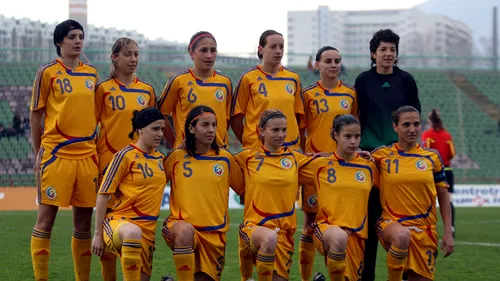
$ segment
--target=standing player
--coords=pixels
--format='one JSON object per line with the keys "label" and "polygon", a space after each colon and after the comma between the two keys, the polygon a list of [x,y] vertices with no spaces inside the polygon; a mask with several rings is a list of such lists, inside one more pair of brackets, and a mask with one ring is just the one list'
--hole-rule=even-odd
{"label": "standing player", "polygon": [[239,246],[240,262],[240,269],[242,280],[247,280],[251,277],[253,269],[252,259],[256,264],[259,281],[282,280],[288,280],[294,251],[294,244],[293,235],[296,229],[295,203],[298,190],[298,172],[311,158],[304,155],[283,145],[287,132],[287,120],[284,113],[275,109],[264,110],[259,122],[259,137],[262,141],[263,145],[244,150],[235,156],[245,175],[244,221],[240,226],[240,242]]}
{"label": "standing player", "polygon": [[98,176],[98,163],[95,140],[97,134],[96,126],[94,98],[97,75],[96,69],[77,60],[83,49],[84,35],[83,27],[77,21],[67,20],[55,26],[54,41],[59,58],[39,69],[34,82],[31,104],[31,130],[34,152],[37,156],[35,170],[36,174],[39,206],[37,221],[31,237],[31,254],[35,278],[37,280],[48,280],[48,266],[50,254],[50,237],[59,207],[73,206],[73,234],[71,246],[76,280],[89,280],[91,260],[91,224],[92,212],[95,205]]}
{"label": "standing player", "polygon": [[[333,121],[337,115],[350,113],[356,116],[357,112],[357,104],[356,91],[350,86],[339,80],[338,77],[341,67],[342,58],[339,52],[336,48],[329,46],[325,46],[318,50],[316,57],[316,68],[319,69],[320,77],[319,81],[304,89],[302,93],[302,97],[305,109],[305,120],[307,135],[304,151],[309,153],[322,152],[334,152],[336,149],[336,142],[331,138],[324,137],[330,132]],[[302,209],[305,213],[304,225],[301,237],[299,251],[300,271],[302,280],[310,280],[312,275],[312,269],[315,252],[310,224],[314,222],[317,211],[318,213],[317,196],[314,186],[302,186]]]}
{"label": "standing player", "polygon": [[[399,36],[389,29],[377,31],[370,42],[371,69],[362,73],[356,78],[355,87],[357,93],[362,136],[360,146],[362,150],[369,151],[381,146],[391,144],[398,139],[391,125],[391,114],[403,105],[410,105],[420,110],[417,85],[411,74],[402,70],[396,66],[399,48]],[[375,281],[375,269],[378,241],[376,231],[376,222],[381,213],[381,209],[378,190],[374,188],[370,196],[368,224],[368,238],[366,242],[365,269],[363,275],[363,281]]]}
{"label": "standing player", "polygon": [[[132,125],[130,120],[133,115],[133,111],[156,105],[155,93],[152,86],[138,79],[135,74],[139,60],[139,53],[138,44],[132,39],[123,37],[116,40],[111,51],[111,60],[112,64],[110,74],[110,78],[102,82],[97,86],[95,101],[97,122],[100,123],[100,130],[97,148],[99,156],[99,171],[100,177],[104,176],[105,171],[114,154],[129,144],[126,134],[132,130]],[[108,251],[100,257],[103,281],[111,281],[116,280],[116,256]],[[112,208],[114,203],[114,199],[108,202],[108,209]]]}
{"label": "standing player", "polygon": [[[106,247],[116,255],[120,256],[124,281],[146,281],[150,280],[152,269],[153,253],[155,249],[155,239],[156,223],[158,219],[166,181],[163,165],[163,155],[156,148],[161,144],[165,124],[163,115],[154,106],[134,112],[132,120],[132,131],[129,135],[129,139],[135,139],[135,133],[139,136],[136,142],[127,146],[114,155],[101,184],[96,204],[95,232],[92,247],[93,254],[100,256],[104,255]],[[111,194],[115,194],[117,201],[110,213],[106,213],[106,206]]]}
{"label": "standing player", "polygon": [[454,184],[454,177],[450,162],[456,154],[454,144],[451,136],[448,131],[444,128],[440,113],[434,108],[429,116],[429,120],[432,126],[432,128],[424,132],[422,136],[422,139],[425,146],[426,147],[434,149],[438,151],[445,167],[446,180],[450,187],[449,187],[448,191],[450,195],[450,199],[452,214],[452,225],[453,237],[455,237],[455,211],[451,197],[454,190],[453,188]]}
{"label": "standing player", "polygon": [[400,281],[405,270],[410,280],[433,280],[438,252],[438,235],[436,229],[437,220],[436,209],[436,195],[439,203],[444,226],[444,234],[441,247],[446,257],[453,252],[453,244],[450,203],[444,169],[441,159],[437,151],[425,148],[418,145],[421,129],[421,123],[419,111],[412,106],[402,106],[393,115],[393,124],[394,130],[398,135],[398,141],[392,145],[376,149],[372,154],[380,171],[380,198],[383,210],[382,215],[377,224],[377,232],[383,246],[388,251],[387,260],[389,281]]}
{"label": "standing player", "polygon": [[314,184],[318,193],[319,211],[313,224],[314,234],[314,243],[321,254],[325,256],[325,260],[331,280],[342,281],[346,280],[355,281],[360,280],[363,271],[364,243],[368,233],[366,229],[368,200],[372,186],[379,186],[379,180],[378,169],[372,161],[364,159],[358,154],[361,132],[359,122],[354,115],[346,114],[336,116],[331,131],[331,136],[336,143],[335,152],[329,157],[322,157],[314,160],[299,172],[299,178]]}
{"label": "standing player", "polygon": [[[304,115],[304,110],[301,97],[301,83],[298,74],[287,69],[280,65],[284,52],[284,40],[282,34],[272,30],[266,30],[260,37],[257,55],[262,60],[261,64],[252,68],[241,76],[234,93],[233,102],[231,110],[231,126],[237,138],[242,144],[244,148],[250,148],[259,144],[259,140],[257,131],[260,117],[264,111],[269,108],[274,108],[283,112],[288,120],[288,129],[287,136],[283,145],[298,149],[299,147],[299,139],[303,141],[302,135],[299,131],[300,120]],[[246,120],[243,126],[243,119]]]}
{"label": "standing player", "polygon": [[197,106],[190,111],[186,120],[184,132],[186,137],[185,148],[173,150],[168,156],[165,162],[167,181],[171,181],[170,207],[171,213],[164,222],[163,229],[163,237],[172,250],[178,279],[184,281],[220,281],[225,262],[226,233],[229,229],[228,206],[228,196],[230,187],[238,194],[242,194],[244,187],[244,180],[240,167],[228,150],[220,149],[216,142],[217,120],[215,113],[212,109],[206,106]]}
{"label": "standing player", "polygon": [[176,148],[181,144],[185,137],[183,130],[186,118],[189,112],[195,107],[199,105],[207,105],[215,111],[217,118],[217,130],[216,134],[217,144],[221,147],[226,147],[228,134],[229,120],[229,112],[231,103],[232,87],[232,82],[228,77],[220,74],[213,69],[217,53],[217,44],[214,37],[210,32],[202,31],[194,34],[189,42],[188,51],[194,63],[194,67],[178,74],[170,79],[165,88],[158,102],[158,107],[164,115],[173,114],[173,131],[170,124],[167,120],[166,127],[165,136],[170,146]]}

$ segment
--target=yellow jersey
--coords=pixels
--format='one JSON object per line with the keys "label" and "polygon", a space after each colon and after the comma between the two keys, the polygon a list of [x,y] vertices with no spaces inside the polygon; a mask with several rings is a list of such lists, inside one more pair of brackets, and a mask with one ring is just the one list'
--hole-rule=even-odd
{"label": "yellow jersey", "polygon": [[382,218],[397,221],[404,225],[433,225],[437,223],[436,208],[436,204],[437,188],[442,187],[447,188],[449,187],[445,180],[445,171],[440,156],[435,150],[424,148],[419,145],[405,152],[396,143],[390,146],[383,146],[373,151],[372,154],[380,171],[380,198],[383,210]]}
{"label": "yellow jersey", "polygon": [[[149,84],[140,80],[136,77],[128,87],[114,78],[110,78],[98,84],[96,89],[95,106],[96,117],[97,121],[100,125],[100,129],[97,147],[100,163],[100,172],[109,164],[113,155],[129,144],[131,140],[127,136],[132,130],[132,120],[134,110],[140,110],[147,107],[152,107],[156,105],[155,93],[153,87]],[[136,135],[133,143],[138,139]]]}
{"label": "yellow jersey", "polygon": [[164,155],[160,152],[156,150],[146,153],[134,145],[130,144],[115,154],[105,174],[100,187],[99,194],[115,194],[116,200],[111,212],[106,215],[106,218],[120,218],[125,219],[141,227],[144,237],[150,240],[154,241],[157,220],[158,220],[162,201],[166,184],[166,178],[163,163],[164,159]]}
{"label": "yellow jersey", "polygon": [[184,149],[177,149],[172,151],[167,157],[165,161],[165,168],[167,177],[167,181],[171,182],[170,205],[171,212],[170,217],[179,220],[183,220],[190,223],[199,231],[212,231],[227,232],[229,228],[228,206],[229,194],[229,188],[232,188],[237,194],[241,194],[244,189],[244,178],[241,170],[231,153],[224,149],[220,149],[218,156],[213,149],[204,154],[197,154],[193,157],[189,156]]}
{"label": "yellow jersey", "polygon": [[[334,153],[328,157],[320,157],[313,160],[306,166],[299,170],[299,179],[303,182],[310,184],[314,184],[318,194],[317,201],[319,211],[316,216],[316,224],[326,223],[332,225],[336,225],[357,235],[363,239],[367,239],[368,235],[367,225],[368,205],[368,200],[372,186],[379,186],[379,175],[377,167],[372,161],[364,159],[358,155],[353,159],[346,161]],[[315,200],[315,198],[308,198],[308,200]]]}
{"label": "yellow jersey", "polygon": [[286,68],[281,67],[278,73],[274,76],[268,73],[264,72],[260,66],[256,66],[251,69],[242,75],[234,91],[233,103],[231,109],[231,117],[240,114],[244,115],[244,128],[242,144],[244,148],[250,148],[259,144],[258,133],[258,126],[262,113],[267,109],[277,109],[282,111],[285,115],[287,119],[287,136],[283,145],[298,149],[300,145],[299,140],[300,136],[299,129],[300,124],[297,120],[297,115],[301,120],[304,115],[304,109],[301,97],[301,84],[299,75]]}
{"label": "yellow jersey", "polygon": [[299,182],[298,171],[313,158],[284,146],[280,151],[272,153],[262,146],[257,146],[250,149],[246,149],[234,156],[243,170],[245,179],[244,212],[244,222],[251,222],[257,225],[262,226],[278,228],[285,230],[291,230],[296,228],[295,202],[297,199]]}
{"label": "yellow jersey", "polygon": [[95,112],[94,96],[97,79],[97,72],[95,68],[80,61],[78,66],[74,70],[64,65],[60,58],[40,68],[37,73],[33,86],[30,111],[37,111],[44,108],[45,113],[41,146],[55,156],[68,159],[84,159],[96,154],[96,148],[97,124],[94,112]]}
{"label": "yellow jersey", "polygon": [[357,117],[357,97],[355,89],[339,80],[337,86],[330,92],[322,85],[321,80],[305,88],[302,92],[302,97],[305,109],[305,120],[307,132],[306,143],[306,152],[332,152],[336,150],[337,143],[330,137],[330,132],[333,125],[333,121],[336,116],[344,114],[351,114]]}
{"label": "yellow jersey", "polygon": [[175,140],[174,147],[178,147],[184,139],[184,126],[188,113],[197,106],[204,105],[213,109],[216,115],[217,123],[217,129],[216,136],[217,142],[220,147],[227,147],[229,113],[232,97],[232,83],[230,78],[215,71],[214,70],[212,76],[204,81],[198,77],[193,72],[191,68],[172,77],[165,87],[158,102],[158,107],[164,115],[173,115]]}

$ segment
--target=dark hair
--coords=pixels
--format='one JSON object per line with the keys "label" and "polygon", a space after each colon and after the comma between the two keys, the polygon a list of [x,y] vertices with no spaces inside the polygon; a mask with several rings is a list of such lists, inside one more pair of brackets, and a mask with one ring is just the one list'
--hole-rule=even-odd
{"label": "dark hair", "polygon": [[[185,145],[187,153],[191,156],[194,156],[196,151],[196,142],[195,135],[189,131],[189,125],[195,127],[197,123],[200,116],[205,113],[211,113],[215,115],[215,113],[212,108],[207,106],[201,105],[193,108],[188,114],[186,118],[184,129],[185,137]],[[215,138],[211,145],[211,149],[213,149],[219,155],[219,147]]]}
{"label": "dark hair", "polygon": [[[283,112],[277,109],[268,109],[264,111],[261,116],[258,125],[259,129],[263,130],[265,126],[268,121],[272,119],[278,118],[282,118],[286,119],[286,117]],[[264,143],[264,141],[259,133],[258,137],[261,142]]]}
{"label": "dark hair", "polygon": [[205,31],[199,31],[192,36],[189,42],[188,49],[188,51],[194,51],[198,45],[199,41],[204,38],[209,37],[207,38],[211,38],[215,41],[216,41],[214,36],[209,32]]}
{"label": "dark hair", "polygon": [[400,118],[403,113],[410,113],[415,112],[419,114],[420,114],[418,110],[415,108],[411,106],[402,106],[392,114],[393,123],[396,125],[398,125]]}
{"label": "dark hair", "polygon": [[[267,42],[267,37],[273,35],[278,35],[283,36],[282,34],[274,30],[265,30],[261,35],[259,39],[259,46],[264,47],[266,46]],[[257,55],[259,59],[262,59],[263,57],[261,53],[257,50]]]}
{"label": "dark hair", "polygon": [[131,120],[132,124],[132,132],[130,132],[128,136],[130,139],[134,139],[134,134],[139,130],[144,128],[150,124],[156,121],[160,120],[164,120],[165,118],[161,112],[155,107],[148,107],[138,111],[139,110],[134,110],[133,112],[133,116]]}
{"label": "dark hair", "polygon": [[75,30],[76,29],[81,30],[84,34],[84,30],[82,25],[76,21],[74,20],[69,19],[67,20],[62,22],[58,24],[55,28],[53,36],[53,42],[56,48],[56,49],[58,56],[61,56],[61,52],[60,48],[57,44],[61,43],[71,30]]}
{"label": "dark hair", "polygon": [[[121,37],[116,40],[113,45],[111,50],[111,54],[116,56],[117,55],[118,55],[120,51],[124,49],[128,44],[133,43],[137,46],[138,46],[137,42],[132,39],[125,37]],[[110,77],[112,77],[116,76],[115,71],[116,73],[116,63],[112,60],[110,68]]]}
{"label": "dark hair", "polygon": [[[399,45],[400,37],[390,29],[385,29],[375,32],[371,40],[370,41],[370,52],[371,64],[372,68],[376,63],[376,60],[373,58],[372,53],[376,53],[377,49],[381,43],[382,42],[391,43],[395,44],[396,50],[396,55],[400,54],[399,53]],[[397,64],[397,60],[396,58],[395,64]]]}
{"label": "dark hair", "polygon": [[332,127],[331,132],[331,136],[334,141],[337,142],[337,141],[334,136],[334,131],[338,134],[340,134],[342,130],[343,127],[346,126],[354,124],[360,125],[360,123],[358,119],[354,116],[350,114],[341,114],[343,115],[338,115],[334,118]]}
{"label": "dark hair", "polygon": [[330,46],[324,46],[318,50],[315,57],[316,62],[319,62],[321,59],[322,54],[326,51],[332,50],[335,51],[339,52],[337,51],[339,50],[334,47]]}
{"label": "dark hair", "polygon": [[444,129],[443,121],[442,120],[440,114],[437,110],[438,109],[432,109],[432,111],[429,116],[429,120],[430,120],[432,124],[432,128],[435,130],[440,130]]}

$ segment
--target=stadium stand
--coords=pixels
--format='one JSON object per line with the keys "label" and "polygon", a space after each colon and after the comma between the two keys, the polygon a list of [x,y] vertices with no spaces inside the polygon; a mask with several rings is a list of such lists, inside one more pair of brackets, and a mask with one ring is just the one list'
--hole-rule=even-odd
{"label": "stadium stand", "polygon": [[[416,70],[410,72],[414,75],[419,88],[424,120],[432,108],[437,108],[441,111],[446,126],[454,138],[458,156],[455,162],[455,169],[456,183],[490,183],[499,182],[497,157],[491,155],[500,155],[500,133],[497,129],[499,120],[494,120],[481,107],[453,82],[446,71],[430,70]],[[12,125],[13,118],[17,113],[22,119],[29,116],[29,107],[33,80],[39,65],[24,63],[1,63],[0,68],[0,122],[7,131]],[[20,135],[8,136],[3,134],[0,127],[0,185],[5,186],[34,186],[35,182],[33,171],[35,157],[31,149],[29,130]],[[477,89],[500,107],[500,96],[497,91],[500,87],[500,77],[498,73],[485,71],[469,71],[464,74]],[[143,65],[138,72],[139,77],[153,85],[158,97],[166,82],[172,76],[181,69],[170,69]],[[238,67],[218,69],[222,73],[230,77],[235,86],[239,77],[246,69]],[[301,77],[307,77],[302,83],[304,87],[314,82],[316,78],[306,79],[310,77],[306,69],[295,69]],[[232,152],[240,151],[241,147],[231,130],[230,135],[229,147]],[[101,79],[105,79],[109,72],[109,64],[97,64],[97,68]],[[350,69],[345,80],[349,84],[353,85],[355,77],[362,69]]]}

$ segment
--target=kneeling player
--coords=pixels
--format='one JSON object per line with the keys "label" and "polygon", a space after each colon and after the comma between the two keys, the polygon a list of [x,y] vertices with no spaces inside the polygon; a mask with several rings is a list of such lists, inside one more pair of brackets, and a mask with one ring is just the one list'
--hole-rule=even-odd
{"label": "kneeling player", "polygon": [[324,256],[331,281],[341,281],[348,280],[353,281],[360,280],[363,270],[364,248],[364,241],[367,237],[367,213],[368,199],[372,186],[378,186],[378,171],[374,163],[361,157],[357,153],[360,141],[361,130],[359,122],[353,115],[348,114],[335,116],[331,136],[337,144],[336,150],[331,156],[318,158],[313,161],[299,172],[299,179],[313,183],[318,193],[318,199],[319,211],[312,226],[315,234],[313,240],[319,252]]}
{"label": "kneeling player", "polygon": [[228,213],[229,187],[233,188],[237,194],[241,194],[244,187],[244,179],[240,168],[230,152],[219,148],[216,138],[217,126],[217,121],[215,113],[209,106],[197,106],[191,110],[187,116],[184,131],[186,137],[185,148],[173,150],[167,157],[165,164],[167,180],[171,180],[170,206],[171,214],[165,221],[163,227],[163,237],[173,252],[174,259],[178,280],[189,281],[197,280],[220,281],[225,262],[226,233],[229,229]]}
{"label": "kneeling player", "polygon": [[[157,108],[147,108],[140,111],[135,111],[132,119],[133,131],[129,136],[132,140],[136,132],[139,136],[137,142],[126,147],[115,154],[103,178],[96,204],[96,225],[92,248],[94,253],[99,256],[103,256],[106,247],[121,258],[123,277],[125,281],[147,281],[151,278],[153,254],[155,248],[155,232],[166,181],[163,165],[164,156],[155,149],[160,145],[163,136],[164,126],[164,117]],[[114,193],[117,199],[112,211],[106,214],[106,206],[110,196]]]}
{"label": "kneeling player", "polygon": [[296,229],[295,203],[298,190],[298,170],[307,164],[312,158],[283,146],[287,130],[287,119],[282,111],[274,109],[269,109],[264,111],[260,119],[258,133],[263,145],[244,150],[235,157],[245,173],[244,221],[240,228],[240,268],[242,280],[247,280],[251,277],[253,268],[251,261],[256,264],[259,281],[282,280],[288,280],[294,252],[294,244],[293,235]]}
{"label": "kneeling player", "polygon": [[372,154],[380,170],[381,183],[380,188],[380,198],[383,211],[377,226],[377,232],[383,246],[388,252],[387,261],[389,281],[400,281],[405,270],[409,280],[433,280],[438,252],[438,237],[436,229],[437,220],[436,209],[436,195],[439,201],[441,214],[444,225],[444,234],[442,245],[446,257],[453,252],[453,244],[450,203],[447,190],[448,186],[445,180],[445,170],[438,153],[434,150],[423,148],[417,144],[421,130],[421,120],[418,110],[410,106],[402,106],[393,115],[393,127],[398,136],[398,142],[386,147],[377,148]]}

